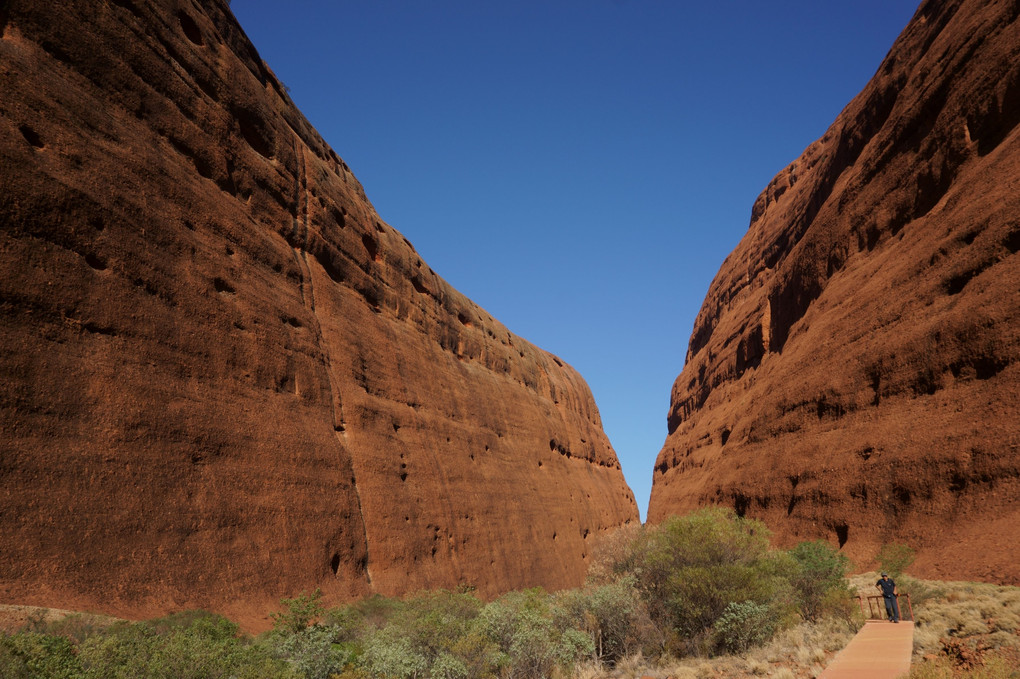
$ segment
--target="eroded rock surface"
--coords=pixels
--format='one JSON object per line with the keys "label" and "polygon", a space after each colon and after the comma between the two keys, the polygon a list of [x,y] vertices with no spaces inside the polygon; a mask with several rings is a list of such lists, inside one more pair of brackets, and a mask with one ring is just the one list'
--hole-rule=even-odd
{"label": "eroded rock surface", "polygon": [[705,504],[732,505],[739,513],[764,519],[784,543],[821,537],[841,546],[861,567],[868,567],[882,543],[903,542],[918,550],[917,573],[941,577],[1020,582],[1020,560],[1015,546],[1020,534],[1020,255],[1020,2],[924,1],[867,87],[851,102],[825,134],[773,180],[754,205],[749,231],[723,264],[696,319],[684,369],[673,386],[667,439],[657,460],[649,516],[652,521]]}
{"label": "eroded rock surface", "polygon": [[0,4],[0,267],[0,438],[0,598],[8,602],[146,616],[189,607],[210,607],[258,627],[279,598],[320,587],[330,602],[374,592],[397,594],[425,587],[475,586],[483,596],[522,586],[575,587],[583,578],[592,541],[603,531],[639,517],[587,386],[572,368],[517,336],[434,274],[408,241],[379,218],[350,170],[301,115],[220,0],[125,0],[46,3],[10,0]]}

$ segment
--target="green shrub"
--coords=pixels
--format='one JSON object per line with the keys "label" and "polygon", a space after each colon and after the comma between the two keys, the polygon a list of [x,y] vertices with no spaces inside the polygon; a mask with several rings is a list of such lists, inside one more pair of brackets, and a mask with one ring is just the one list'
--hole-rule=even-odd
{"label": "green shrub", "polygon": [[368,622],[364,614],[354,605],[326,610],[324,614],[322,624],[335,630],[337,642],[351,642],[360,638],[363,630],[367,629]]}
{"label": "green shrub", "polygon": [[268,649],[239,636],[237,625],[219,616],[199,611],[179,614],[141,623],[124,623],[110,627],[105,633],[90,637],[80,644],[78,657],[84,670],[85,679],[245,679],[267,678],[296,679],[299,675],[282,661],[273,658]]}
{"label": "green shrub", "polygon": [[284,660],[305,679],[329,679],[332,675],[341,673],[354,658],[354,653],[350,645],[339,643],[338,638],[342,632],[338,627],[313,625],[298,632],[274,635],[269,638],[272,642],[272,656]]}
{"label": "green shrub", "polygon": [[635,576],[638,588],[652,618],[661,629],[674,635],[668,649],[674,652],[688,653],[701,650],[714,625],[730,603],[747,601],[769,606],[775,618],[785,624],[792,604],[792,593],[788,577],[795,567],[791,558],[784,553],[771,550],[769,542],[770,531],[760,521],[738,517],[732,511],[717,507],[704,509],[682,517],[671,517],[658,526],[645,531],[639,537],[623,568]]}
{"label": "green shrub", "polygon": [[791,582],[801,616],[807,621],[815,621],[825,615],[837,615],[841,617],[845,615],[849,601],[853,595],[846,577],[850,564],[847,558],[826,542],[821,541],[801,542],[789,552],[796,566],[791,576]]}
{"label": "green shrub", "polygon": [[371,642],[367,644],[361,660],[362,665],[373,676],[400,679],[425,676],[429,668],[429,660],[413,646],[411,640],[398,634],[395,630],[385,628],[371,638]]}
{"label": "green shrub", "polygon": [[377,626],[366,631],[361,639],[363,653],[357,662],[374,676],[401,677],[471,677],[492,675],[496,667],[497,651],[496,646],[477,631],[482,602],[468,592],[439,591],[420,593],[396,606],[388,604],[381,606],[379,600],[373,603],[374,611],[385,610],[389,615],[384,621],[374,614]]}
{"label": "green shrub", "polygon": [[717,647],[732,653],[742,653],[751,647],[760,645],[771,639],[776,631],[776,621],[770,605],[748,601],[739,603],[733,601],[726,607],[714,626]]}
{"label": "green shrub", "polygon": [[589,636],[593,650],[592,657],[596,662],[612,664],[646,646],[644,637],[649,630],[650,622],[633,576],[627,576],[609,584],[564,592],[557,597],[558,625],[564,629],[572,628],[584,632]]}
{"label": "green shrub", "polygon": [[581,658],[593,655],[595,650],[590,636],[576,629],[556,627],[549,598],[540,588],[520,592],[512,592],[485,606],[479,617],[483,633],[498,646],[497,665],[511,676],[536,679],[550,676],[555,667],[569,669]]}
{"label": "green shrub", "polygon": [[287,610],[283,612],[274,612],[269,615],[274,623],[274,628],[294,632],[298,632],[308,627],[322,616],[325,611],[325,607],[321,601],[321,590],[317,589],[309,595],[303,592],[293,599],[281,598],[281,603]]}
{"label": "green shrub", "polygon": [[904,544],[891,543],[883,546],[876,556],[882,572],[886,572],[894,579],[898,579],[913,562],[915,557],[915,550]]}
{"label": "green shrub", "polygon": [[0,675],[6,679],[76,679],[82,675],[81,665],[76,656],[73,643],[66,637],[43,634],[36,632],[24,631],[13,635],[8,635],[0,632]]}
{"label": "green shrub", "polygon": [[75,644],[81,643],[85,639],[101,632],[114,623],[114,619],[90,614],[74,613],[47,623],[40,617],[34,619],[30,618],[29,629],[50,635],[67,637]]}

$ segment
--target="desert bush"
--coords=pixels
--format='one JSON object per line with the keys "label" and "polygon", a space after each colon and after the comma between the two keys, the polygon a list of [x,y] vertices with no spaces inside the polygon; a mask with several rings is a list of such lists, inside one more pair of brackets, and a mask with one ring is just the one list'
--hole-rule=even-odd
{"label": "desert bush", "polygon": [[272,657],[268,649],[239,636],[237,625],[219,616],[199,611],[185,613],[141,623],[124,623],[112,626],[103,634],[90,637],[79,645],[78,657],[84,670],[82,676],[88,679],[216,679],[229,677],[238,679],[277,678],[295,679],[299,675],[284,663]]}
{"label": "desert bush", "polygon": [[627,576],[610,583],[562,593],[556,598],[557,625],[562,629],[573,628],[584,632],[590,637],[593,650],[591,659],[598,663],[615,664],[618,660],[643,648],[651,631],[651,622],[632,576]]}
{"label": "desert bush", "polygon": [[786,553],[771,550],[769,543],[770,532],[760,521],[739,517],[731,511],[721,508],[707,508],[688,515],[668,519],[656,528],[645,530],[638,538],[622,569],[633,574],[650,615],[659,626],[675,633],[669,651],[685,653],[704,651],[713,626],[730,603],[748,601],[769,607],[780,626],[786,623],[793,602],[789,579],[795,565]]}
{"label": "desert bush", "polygon": [[66,637],[44,634],[37,632],[23,631],[13,635],[8,635],[0,632],[0,675],[6,679],[76,679],[82,675],[82,667],[76,656],[73,642]]}
{"label": "desert bush", "polygon": [[[390,604],[380,607],[380,601],[373,602],[375,627],[367,631],[361,639],[363,654],[358,661],[361,667],[376,676],[449,678],[462,677],[481,677],[491,675],[496,666],[497,647],[478,631],[478,619],[483,603],[471,594],[440,590],[420,593],[396,606]],[[381,610],[386,610],[387,616],[376,615]]]}
{"label": "desert bush", "polygon": [[300,631],[274,635],[269,637],[272,655],[287,662],[298,674],[306,679],[330,679],[333,675],[341,673],[351,663],[355,656],[352,645],[340,643],[340,638],[343,632],[340,628],[327,625],[312,625]]}
{"label": "desert bush", "polygon": [[590,586],[598,586],[613,583],[623,575],[629,564],[634,546],[645,529],[641,524],[635,522],[620,527],[603,534],[596,540],[592,550],[591,560],[587,574],[586,581]]}
{"label": "desert bush", "polygon": [[850,564],[847,558],[826,542],[820,541],[798,543],[789,553],[795,564],[790,580],[802,618],[809,621],[814,621],[825,615],[835,615],[839,617],[848,617],[852,610],[850,605],[853,594],[846,577]]}
{"label": "desert bush", "polygon": [[321,625],[334,629],[337,642],[352,642],[361,637],[363,631],[369,628],[369,623],[363,612],[355,605],[344,606],[344,607],[328,609],[323,615]]}
{"label": "desert bush", "polygon": [[429,660],[415,648],[410,640],[391,628],[385,628],[372,636],[359,663],[373,676],[391,677],[398,679],[426,676],[429,668]]}
{"label": "desert bush", "polygon": [[776,630],[776,622],[771,607],[767,604],[745,601],[740,603],[732,602],[726,607],[714,626],[717,647],[732,653],[742,653],[751,647],[760,645],[772,638]]}
{"label": "desert bush", "polygon": [[591,637],[580,630],[555,625],[549,597],[540,588],[520,592],[512,592],[485,606],[479,616],[482,633],[497,646],[496,664],[504,676],[525,679],[547,677],[557,668],[570,668],[581,659],[592,655],[595,649]]}
{"label": "desert bush", "polygon": [[281,598],[281,604],[285,607],[286,611],[269,613],[275,629],[293,632],[299,632],[318,620],[325,612],[325,607],[321,600],[321,589],[316,589],[312,594],[301,593],[293,599]]}
{"label": "desert bush", "polygon": [[942,597],[945,594],[943,588],[939,585],[931,582],[918,579],[905,575],[901,575],[897,580],[898,591],[902,594],[908,594],[910,598],[910,603],[912,607],[924,607],[928,601]]}
{"label": "desert bush", "polygon": [[100,633],[113,623],[114,619],[88,614],[76,613],[48,622],[40,620],[34,623],[34,630],[45,634],[66,637],[76,644],[89,637]]}
{"label": "desert bush", "polygon": [[888,573],[891,578],[896,579],[900,577],[909,566],[913,563],[915,556],[914,550],[905,544],[891,543],[883,546],[879,551],[876,557],[882,572]]}

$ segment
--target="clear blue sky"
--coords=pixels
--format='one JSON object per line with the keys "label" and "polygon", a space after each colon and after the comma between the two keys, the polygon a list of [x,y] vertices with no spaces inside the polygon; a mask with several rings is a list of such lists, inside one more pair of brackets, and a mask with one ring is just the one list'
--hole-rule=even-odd
{"label": "clear blue sky", "polygon": [[358,177],[381,217],[405,235],[437,273],[521,336],[572,364],[590,384],[609,436],[645,517],[655,458],[664,441],[671,385],[681,370],[693,322],[716,271],[747,229],[752,203],[773,176],[816,140],[871,77],[916,8],[918,0],[746,0],[693,2],[686,0],[402,0],[320,1],[234,0],[232,9],[265,61],[288,87],[295,103]]}

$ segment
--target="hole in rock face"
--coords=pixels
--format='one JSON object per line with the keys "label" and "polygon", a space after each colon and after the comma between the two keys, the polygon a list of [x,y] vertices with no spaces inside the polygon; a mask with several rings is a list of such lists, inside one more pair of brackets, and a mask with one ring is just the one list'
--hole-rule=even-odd
{"label": "hole in rock face", "polygon": [[101,271],[106,269],[107,265],[103,259],[92,253],[85,255],[85,261],[93,270]]}
{"label": "hole in rock face", "polygon": [[750,504],[750,498],[743,495],[737,495],[734,499],[734,510],[738,517],[743,518],[746,514]]}
{"label": "hole in rock face", "polygon": [[1020,249],[1020,224],[1015,224],[1012,229],[1007,235],[1003,241],[1003,245],[1008,249],[1011,254],[1016,254]]}
{"label": "hole in rock face", "polygon": [[331,571],[336,575],[338,573],[340,562],[340,557],[339,553],[334,553],[331,559],[330,564]]}
{"label": "hole in rock face", "polygon": [[842,548],[848,540],[848,527],[846,524],[842,524],[835,527],[839,548]]}
{"label": "hole in rock face", "polygon": [[335,207],[332,207],[330,211],[335,222],[341,228],[346,228],[346,218],[343,212]]}
{"label": "hole in rock face", "polygon": [[234,107],[232,111],[238,123],[238,127],[243,138],[254,151],[265,158],[270,159],[275,155],[274,145],[271,134],[266,128],[265,123],[257,113],[241,107]]}
{"label": "hole in rock face", "polygon": [[213,282],[215,290],[220,293],[226,293],[231,294],[235,293],[235,289],[232,285],[222,278],[216,277]]}
{"label": "hole in rock face", "polygon": [[36,148],[43,148],[44,144],[41,140],[39,136],[30,126],[24,124],[19,126],[19,130],[27,142],[32,146]]}
{"label": "hole in rock face", "polygon": [[363,244],[370,258],[376,262],[378,259],[378,246],[375,240],[366,234],[362,236]]}
{"label": "hole in rock face", "polygon": [[204,46],[204,41],[202,37],[201,31],[193,19],[182,11],[178,13],[178,18],[182,29],[186,37],[194,44],[200,46]]}
{"label": "hole in rock face", "polygon": [[731,431],[728,427],[721,432],[721,445],[725,446],[730,436]]}

